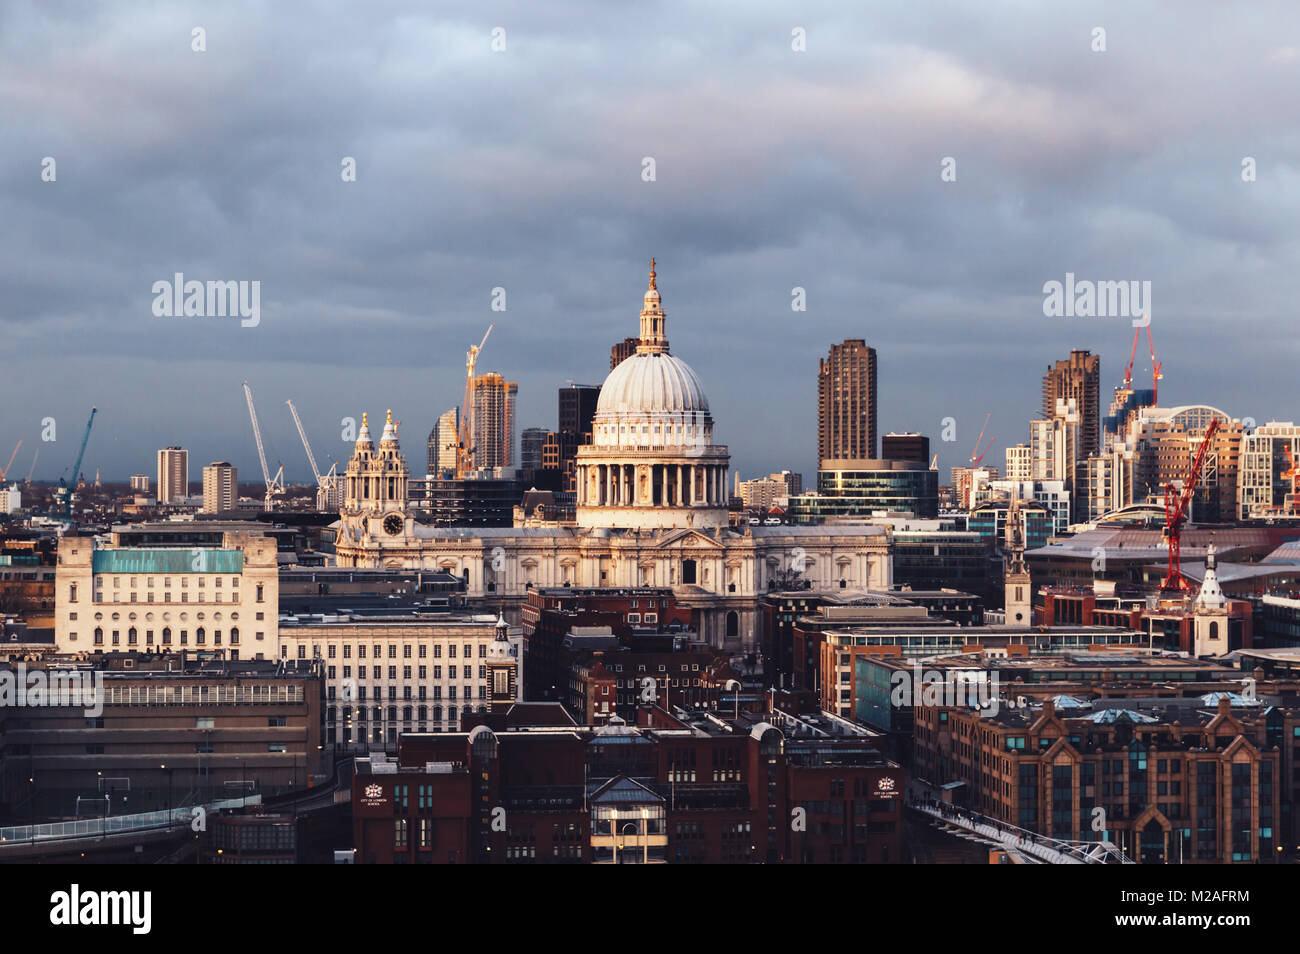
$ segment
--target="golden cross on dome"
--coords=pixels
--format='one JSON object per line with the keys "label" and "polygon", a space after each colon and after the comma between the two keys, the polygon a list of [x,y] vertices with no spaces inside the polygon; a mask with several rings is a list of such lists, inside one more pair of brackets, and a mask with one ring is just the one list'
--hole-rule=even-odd
{"label": "golden cross on dome", "polygon": [[649,289],[657,289],[655,265],[655,260],[653,257],[650,264],[649,283]]}

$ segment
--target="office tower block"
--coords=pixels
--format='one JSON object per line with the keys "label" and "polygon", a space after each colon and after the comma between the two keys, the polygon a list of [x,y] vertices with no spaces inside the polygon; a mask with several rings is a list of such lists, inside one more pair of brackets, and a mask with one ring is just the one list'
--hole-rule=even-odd
{"label": "office tower block", "polygon": [[522,470],[533,471],[541,469],[543,457],[543,448],[550,433],[546,428],[530,427],[523,430],[520,437],[520,452],[519,465]]}
{"label": "office tower block", "polygon": [[[563,472],[562,487],[569,492],[576,492],[576,453],[579,446],[590,442],[592,422],[601,390],[600,386],[569,383],[558,390],[558,418],[559,428],[557,434],[560,452],[560,468]],[[628,339],[633,345],[633,352],[639,339]]]}
{"label": "office tower block", "polygon": [[453,407],[441,415],[430,433],[427,450],[427,473],[434,475],[441,474],[447,471],[454,471],[457,465],[457,449],[459,438],[460,416],[460,407]]}
{"label": "office tower block", "polygon": [[930,447],[929,438],[921,434],[913,432],[903,433],[891,433],[881,438],[881,458],[889,460],[905,460],[926,463],[930,462]]}

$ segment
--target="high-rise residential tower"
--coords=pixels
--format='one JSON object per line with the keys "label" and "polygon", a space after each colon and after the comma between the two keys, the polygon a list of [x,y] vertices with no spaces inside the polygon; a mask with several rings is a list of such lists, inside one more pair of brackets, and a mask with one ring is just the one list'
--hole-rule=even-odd
{"label": "high-rise residential tower", "polygon": [[228,462],[213,462],[203,468],[203,500],[202,513],[218,513],[236,509],[238,500],[237,481],[237,468]]}
{"label": "high-rise residential tower", "polygon": [[639,338],[629,337],[611,347],[611,354],[610,369],[612,370],[629,357],[636,353],[640,340]]}
{"label": "high-rise residential tower", "polygon": [[1085,350],[1071,350],[1069,359],[1050,365],[1042,380],[1042,400],[1041,417],[1051,419],[1055,413],[1058,400],[1074,400],[1079,414],[1079,445],[1077,449],[1077,459],[1083,461],[1100,450],[1101,427],[1100,406],[1100,357]]}
{"label": "high-rise residential tower", "polygon": [[517,383],[506,381],[500,373],[489,372],[476,377],[471,397],[473,403],[473,465],[476,469],[489,468],[509,468],[515,465],[515,409],[518,387]]}
{"label": "high-rise residential tower", "polygon": [[188,495],[188,451],[177,446],[172,446],[158,451],[158,488],[157,499],[159,504],[163,504],[183,501]]}
{"label": "high-rise residential tower", "polygon": [[877,353],[860,339],[847,339],[841,344],[831,346],[829,357],[819,361],[818,451],[819,465],[827,459],[876,459],[877,437]]}

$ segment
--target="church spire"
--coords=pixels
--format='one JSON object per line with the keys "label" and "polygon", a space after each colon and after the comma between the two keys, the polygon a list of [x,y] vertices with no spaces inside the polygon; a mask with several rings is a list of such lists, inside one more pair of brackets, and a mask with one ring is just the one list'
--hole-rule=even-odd
{"label": "church spire", "polygon": [[637,348],[637,354],[659,354],[668,352],[668,341],[666,337],[666,316],[662,308],[657,282],[656,261],[652,258],[650,265],[649,284],[643,300],[643,307],[640,317],[640,342]]}

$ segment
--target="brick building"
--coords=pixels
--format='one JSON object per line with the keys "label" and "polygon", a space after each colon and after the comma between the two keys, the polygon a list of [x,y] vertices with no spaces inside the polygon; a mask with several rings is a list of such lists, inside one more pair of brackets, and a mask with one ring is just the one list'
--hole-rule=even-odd
{"label": "brick building", "polygon": [[710,714],[642,707],[636,725],[578,726],[522,726],[495,732],[482,725],[462,734],[402,736],[397,759],[359,759],[352,786],[357,863],[878,863],[903,861],[902,798],[906,779],[900,767],[880,757],[871,733],[830,716],[794,716],[779,712],[727,721]]}
{"label": "brick building", "polygon": [[925,706],[915,707],[915,773],[935,784],[961,783],[968,806],[993,818],[1057,839],[1113,841],[1133,859],[1148,863],[1251,863],[1277,861],[1278,849],[1294,843],[1292,811],[1296,793],[1296,738],[1300,736],[1300,710],[1292,694],[1285,704],[1263,704],[1223,691],[1196,698],[1129,699],[1082,704],[1065,695],[1026,707],[1002,707],[992,716],[965,707]]}

